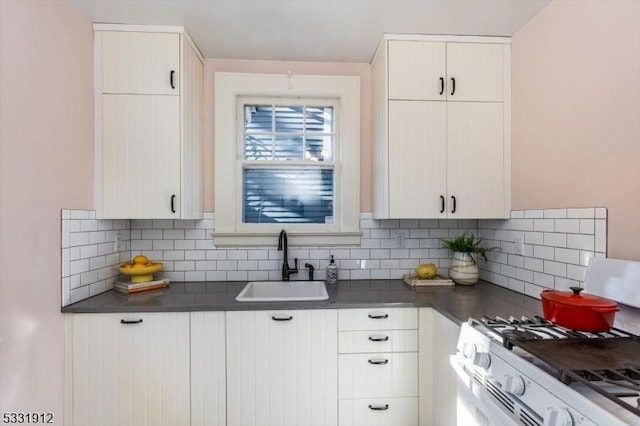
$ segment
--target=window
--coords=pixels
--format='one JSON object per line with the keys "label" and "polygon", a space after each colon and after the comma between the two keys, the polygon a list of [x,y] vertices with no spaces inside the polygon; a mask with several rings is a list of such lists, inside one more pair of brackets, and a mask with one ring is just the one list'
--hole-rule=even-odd
{"label": "window", "polygon": [[217,73],[216,77],[215,164],[215,205],[216,221],[214,240],[215,245],[275,245],[274,235],[286,228],[293,244],[318,245],[359,244],[359,79],[355,77],[300,77],[223,73]]}
{"label": "window", "polygon": [[332,224],[334,216],[335,182],[339,181],[333,155],[339,137],[336,133],[335,116],[337,105],[323,100],[290,100],[275,98],[273,102],[267,103],[263,100],[243,99],[239,101],[241,125],[243,129],[240,143],[243,150],[243,159],[237,166],[242,168],[243,199],[242,223],[312,224]]}

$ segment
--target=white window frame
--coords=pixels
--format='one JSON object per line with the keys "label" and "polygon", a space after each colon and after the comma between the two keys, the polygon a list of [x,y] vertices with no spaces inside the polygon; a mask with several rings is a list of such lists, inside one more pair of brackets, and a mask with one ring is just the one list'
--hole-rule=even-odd
{"label": "white window frame", "polygon": [[[274,246],[277,242],[277,235],[282,228],[287,231],[290,245],[305,246],[359,245],[361,233],[359,225],[360,203],[360,79],[356,76],[299,76],[237,73],[215,73],[215,162],[214,181],[215,191],[215,218],[214,245],[219,246]],[[244,159],[244,153],[240,146],[242,137],[238,114],[242,113],[237,103],[244,97],[324,98],[337,100],[339,107],[337,137],[334,155],[336,175],[334,191],[334,214],[334,224],[242,224],[242,172],[241,163]]]}

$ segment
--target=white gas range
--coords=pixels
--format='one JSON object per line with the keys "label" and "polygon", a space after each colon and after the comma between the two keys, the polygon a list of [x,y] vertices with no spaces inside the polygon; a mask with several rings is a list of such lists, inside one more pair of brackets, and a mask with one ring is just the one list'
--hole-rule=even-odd
{"label": "white gas range", "polygon": [[629,304],[629,307],[620,305],[626,329],[619,328],[616,316],[616,327],[605,333],[576,332],[556,325],[540,317],[530,318],[491,318],[471,319],[463,325],[457,347],[457,353],[450,358],[459,378],[458,425],[588,426],[593,425],[640,425],[640,328],[633,328],[640,320],[640,262],[614,261],[607,259],[593,259],[589,266],[585,280],[585,291]]}

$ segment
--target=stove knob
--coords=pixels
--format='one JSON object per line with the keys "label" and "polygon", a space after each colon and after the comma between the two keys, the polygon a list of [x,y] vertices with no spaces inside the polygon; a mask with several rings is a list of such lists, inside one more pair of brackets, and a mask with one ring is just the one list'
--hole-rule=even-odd
{"label": "stove knob", "polygon": [[503,385],[503,391],[518,396],[524,395],[526,389],[524,380],[521,376],[517,375],[505,375],[505,379]]}
{"label": "stove knob", "polygon": [[477,352],[473,360],[474,365],[483,369],[487,369],[490,365],[491,363],[491,359],[489,354],[485,352]]}
{"label": "stove knob", "polygon": [[465,342],[462,347],[462,353],[465,358],[472,360],[474,360],[477,352],[477,349],[475,343]]}
{"label": "stove knob", "polygon": [[547,409],[544,419],[543,426],[573,426],[574,422],[570,413],[567,409],[561,408],[552,407]]}

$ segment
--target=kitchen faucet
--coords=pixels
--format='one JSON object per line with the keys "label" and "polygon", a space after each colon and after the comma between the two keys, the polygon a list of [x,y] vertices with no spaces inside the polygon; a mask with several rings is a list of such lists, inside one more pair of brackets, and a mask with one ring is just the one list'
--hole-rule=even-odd
{"label": "kitchen faucet", "polygon": [[277,251],[283,251],[283,257],[284,257],[282,269],[282,281],[290,281],[290,275],[298,273],[298,259],[294,257],[294,268],[290,268],[288,261],[288,244],[286,230],[282,229],[279,236]]}

